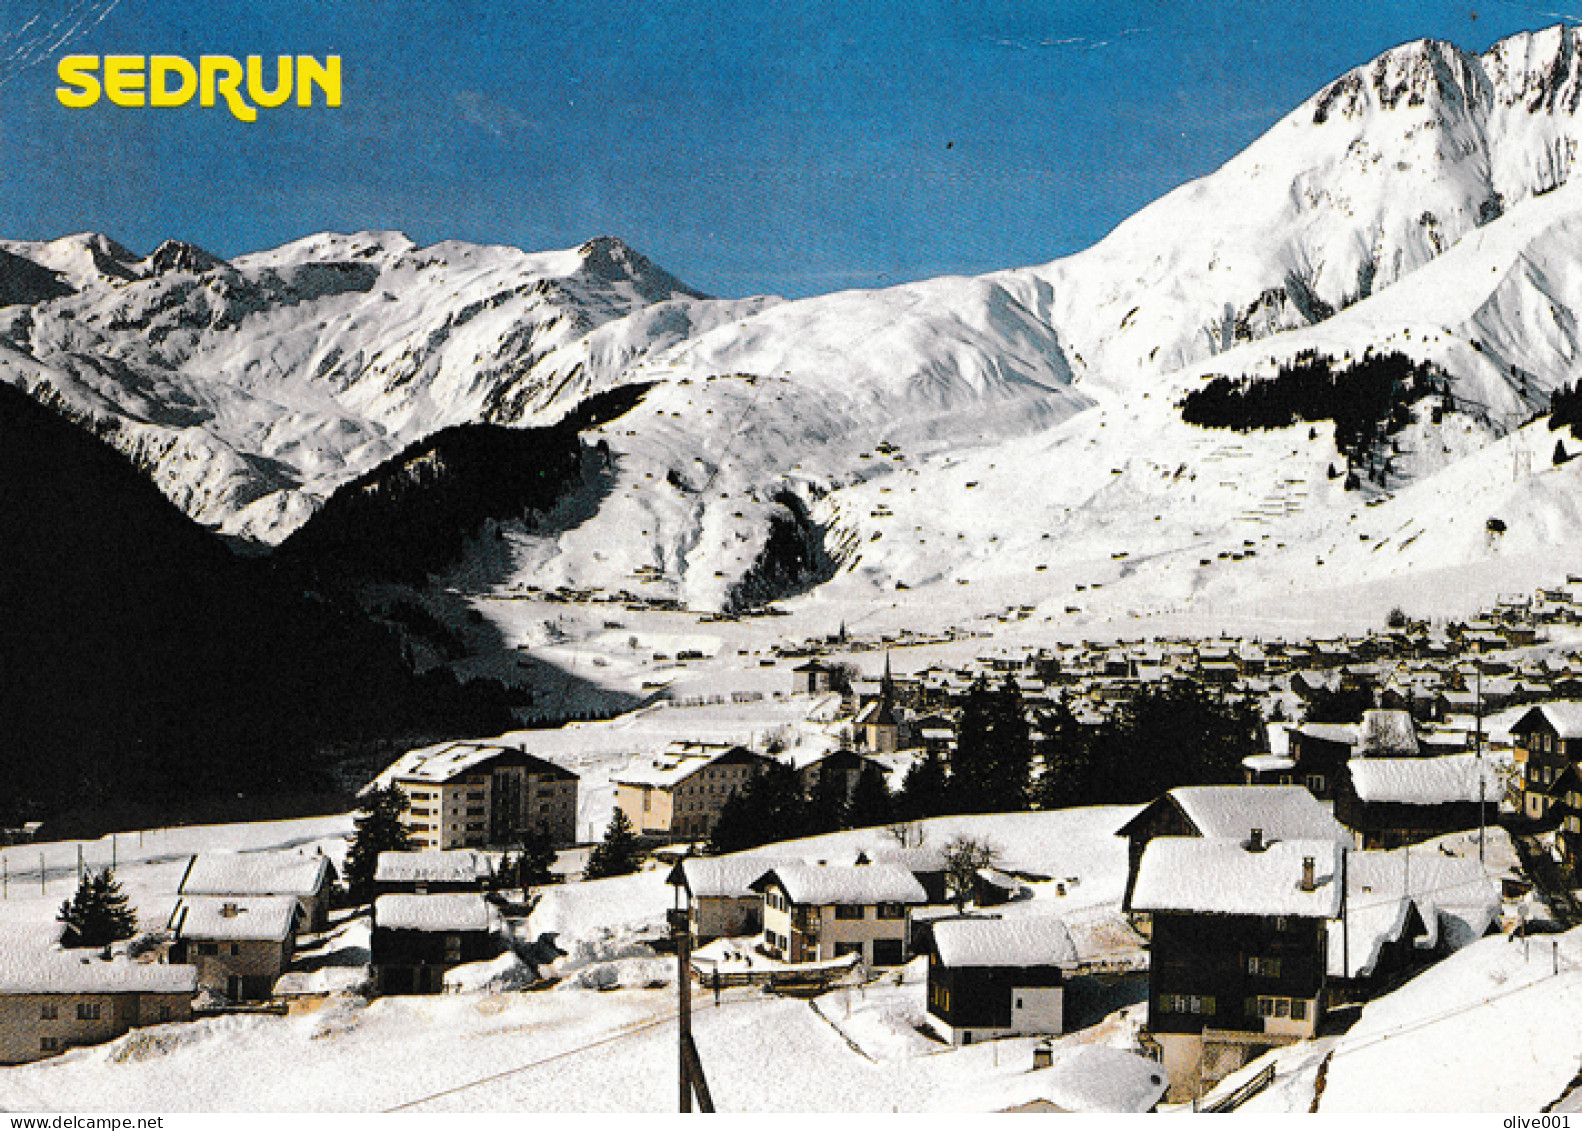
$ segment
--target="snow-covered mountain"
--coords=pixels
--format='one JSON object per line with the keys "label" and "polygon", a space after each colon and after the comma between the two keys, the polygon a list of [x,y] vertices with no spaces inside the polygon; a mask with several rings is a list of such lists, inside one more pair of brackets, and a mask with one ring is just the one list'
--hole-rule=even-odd
{"label": "snow-covered mountain", "polygon": [[[274,543],[301,524],[329,492],[422,435],[456,422],[541,423],[557,419],[585,394],[623,383],[654,383],[639,407],[600,430],[613,458],[563,514],[505,530],[508,555],[490,557],[488,584],[637,591],[711,609],[759,592],[778,529],[819,545],[818,600],[909,602],[945,618],[1025,604],[1052,618],[1287,603],[1291,594],[1372,588],[1385,601],[1433,576],[1465,594],[1470,579],[1544,578],[1572,564],[1554,551],[1578,533],[1577,464],[1552,462],[1553,433],[1521,426],[1577,373],[1577,320],[1582,311],[1582,188],[1570,183],[1582,122],[1582,30],[1558,27],[1505,40],[1479,56],[1430,40],[1404,45],[1335,80],[1217,172],[1166,195],[1086,252],[1039,267],[798,300],[706,300],[614,239],[542,254],[450,243],[420,249],[396,234],[323,235],[228,263],[176,242],[140,258],[99,235],[0,246],[0,377],[62,406],[133,455],[187,512],[228,532]],[[1323,420],[1269,432],[1210,431],[1182,423],[1179,399],[1211,376],[1266,376],[1306,351],[1352,362],[1373,350],[1433,362],[1446,387],[1366,457],[1374,476],[1350,491],[1332,425]]]}

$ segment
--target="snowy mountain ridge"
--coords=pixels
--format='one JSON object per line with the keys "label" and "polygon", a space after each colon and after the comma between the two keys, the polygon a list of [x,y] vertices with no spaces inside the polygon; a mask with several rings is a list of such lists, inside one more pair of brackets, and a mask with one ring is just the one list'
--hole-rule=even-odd
{"label": "snowy mountain ridge", "polygon": [[[97,234],[42,243],[0,242],[0,356],[0,377],[66,409],[136,458],[188,513],[231,534],[274,543],[304,522],[328,492],[441,426],[466,421],[549,423],[586,395],[618,384],[655,383],[641,406],[600,430],[613,455],[577,521],[508,529],[508,561],[486,570],[488,586],[637,591],[706,609],[730,606],[762,571],[777,523],[822,546],[830,563],[812,600],[917,602],[945,618],[1025,603],[1051,619],[1143,614],[1356,585],[1388,586],[1426,571],[1508,573],[1517,559],[1535,563],[1575,534],[1573,466],[1550,463],[1553,439],[1518,431],[1576,371],[1582,200],[1569,182],[1582,125],[1582,30],[1559,27],[1506,39],[1479,56],[1433,40],[1405,44],[1329,83],[1222,168],[1145,208],[1088,251],[1042,266],[800,299],[707,300],[615,239],[544,254],[447,242],[422,249],[395,233],[324,234],[228,262],[174,241],[141,258]],[[1372,350],[1399,352],[1439,367],[1449,391],[1350,470],[1326,421],[1263,434],[1203,430],[1180,421],[1179,398],[1212,376],[1265,376],[1306,350],[1346,363]],[[1480,524],[1496,516],[1509,532],[1491,541]],[[1355,492],[1344,489],[1349,470],[1368,472]]]}

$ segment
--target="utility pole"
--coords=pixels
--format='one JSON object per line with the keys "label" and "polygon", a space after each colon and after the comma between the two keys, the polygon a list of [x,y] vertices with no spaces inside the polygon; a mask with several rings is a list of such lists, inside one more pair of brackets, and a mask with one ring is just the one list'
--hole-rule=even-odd
{"label": "utility pole", "polygon": [[[683,1113],[691,1112],[694,1095],[700,1112],[711,1113],[715,1111],[691,1032],[690,955],[690,936],[689,909],[677,907],[668,912],[668,921],[677,954],[677,979],[679,999],[679,1110]],[[680,890],[678,886],[677,895],[679,901]]]}
{"label": "utility pole", "polygon": [[1478,772],[1479,793],[1478,798],[1479,832],[1478,842],[1480,867],[1485,865],[1485,828],[1486,788],[1483,755],[1482,726],[1481,668],[1478,669],[1475,717],[1475,753]]}

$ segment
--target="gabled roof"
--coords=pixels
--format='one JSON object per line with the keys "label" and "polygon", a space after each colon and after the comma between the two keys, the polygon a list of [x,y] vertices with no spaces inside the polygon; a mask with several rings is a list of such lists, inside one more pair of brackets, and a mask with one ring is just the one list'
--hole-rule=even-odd
{"label": "gabled roof", "polygon": [[442,784],[461,776],[487,767],[498,761],[508,765],[524,765],[541,775],[562,779],[576,779],[577,775],[555,764],[514,747],[489,742],[455,741],[409,751],[375,778],[364,790],[386,787],[396,781],[433,784]]}
{"label": "gabled roof", "polygon": [[460,932],[491,931],[499,924],[498,914],[486,901],[481,893],[463,892],[425,895],[403,894],[388,894],[376,898],[373,910],[373,927],[391,930],[412,930],[436,932]]}
{"label": "gabled roof", "polygon": [[251,941],[282,942],[292,933],[298,910],[298,901],[292,896],[190,896],[179,900],[172,912],[168,927],[180,939],[212,941]]}
{"label": "gabled roof", "polygon": [[[1267,917],[1280,916],[1329,919],[1338,916],[1341,905],[1339,871],[1343,847],[1332,840],[1278,840],[1255,852],[1240,839],[1223,838],[1158,837],[1149,842],[1143,854],[1130,906],[1137,911],[1184,912]],[[1314,860],[1316,884],[1313,891],[1301,890],[1305,858]]]}
{"label": "gabled roof", "polygon": [[236,852],[210,851],[193,855],[177,891],[183,895],[215,895],[238,896],[286,895],[309,897],[319,893],[330,880],[330,862],[325,856],[291,852]]}
{"label": "gabled roof", "polygon": [[793,904],[814,905],[864,905],[882,903],[926,904],[926,892],[910,871],[893,864],[877,863],[851,866],[821,866],[801,864],[780,865],[764,872],[751,886],[753,890],[762,892],[773,886],[780,886]]}
{"label": "gabled roof", "polygon": [[1182,787],[1169,791],[1117,832],[1125,837],[1141,831],[1150,821],[1157,805],[1174,805],[1200,836],[1245,838],[1254,827],[1262,830],[1265,840],[1324,839],[1350,846],[1354,839],[1305,787],[1292,785]]}
{"label": "gabled roof", "polygon": [[1479,759],[1476,754],[1457,754],[1429,757],[1385,758],[1353,758],[1346,765],[1356,797],[1362,802],[1428,805],[1496,799],[1499,791],[1492,766],[1481,766],[1481,788]]}
{"label": "gabled roof", "polygon": [[752,885],[770,869],[791,861],[763,855],[728,855],[716,857],[685,857],[677,863],[666,880],[672,886],[684,887],[692,898],[739,898],[756,897],[757,893]]}
{"label": "gabled roof", "polygon": [[379,853],[375,876],[375,883],[481,883],[494,875],[493,862],[487,855],[468,849],[414,851],[387,851]]}
{"label": "gabled roof", "polygon": [[1526,728],[1534,716],[1541,716],[1561,739],[1582,738],[1582,701],[1563,700],[1535,705],[1510,727],[1513,733]]}
{"label": "gabled roof", "polygon": [[940,962],[947,967],[1044,967],[1073,964],[1079,957],[1063,919],[1048,915],[1011,918],[950,919],[937,923],[933,929],[934,948]]}

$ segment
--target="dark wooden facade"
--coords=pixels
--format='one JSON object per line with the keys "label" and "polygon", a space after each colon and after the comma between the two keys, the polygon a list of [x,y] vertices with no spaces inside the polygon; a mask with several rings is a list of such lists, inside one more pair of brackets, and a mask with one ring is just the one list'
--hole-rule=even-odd
{"label": "dark wooden facade", "polygon": [[1335,738],[1304,733],[1300,727],[1290,730],[1290,754],[1295,764],[1292,772],[1294,784],[1305,785],[1319,800],[1332,800],[1336,794],[1337,781],[1353,749],[1352,743]]}
{"label": "dark wooden facade", "polygon": [[501,944],[496,935],[486,930],[463,931],[392,929],[374,926],[371,933],[370,959],[378,992],[393,994],[442,993],[444,973],[459,965],[492,959],[501,952]]}
{"label": "dark wooden facade", "polygon": [[[1291,1030],[1301,1023],[1314,1028],[1323,1005],[1327,958],[1327,922],[1297,917],[1268,917],[1155,911],[1151,944],[1148,1029],[1157,1033],[1201,1033],[1207,1029],[1254,1033]],[[1284,1002],[1283,1008],[1260,1001]]]}
{"label": "dark wooden facade", "polygon": [[[1389,849],[1415,844],[1453,832],[1479,828],[1481,806],[1475,801],[1414,804],[1395,802],[1366,802],[1357,797],[1348,775],[1343,775],[1336,795],[1334,813],[1339,822],[1359,835],[1364,850]],[[1487,826],[1497,822],[1498,806],[1493,801],[1482,805],[1482,820]]]}
{"label": "dark wooden facade", "polygon": [[955,1029],[1006,1029],[1012,1024],[1015,990],[1033,988],[1057,988],[1063,986],[1063,974],[1058,966],[1018,967],[949,967],[940,962],[937,954],[930,953],[928,974],[928,1011]]}

